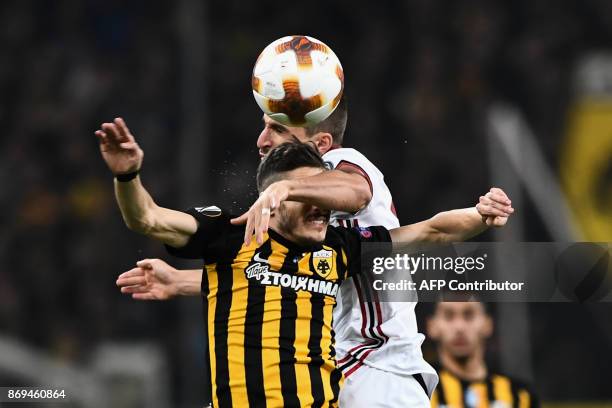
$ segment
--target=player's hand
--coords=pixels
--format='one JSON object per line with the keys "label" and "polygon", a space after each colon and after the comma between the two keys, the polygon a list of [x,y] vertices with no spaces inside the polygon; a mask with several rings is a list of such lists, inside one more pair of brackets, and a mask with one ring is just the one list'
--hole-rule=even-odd
{"label": "player's hand", "polygon": [[268,231],[270,218],[274,210],[279,208],[280,204],[287,199],[289,192],[289,185],[287,180],[282,180],[272,184],[264,191],[260,195],[256,202],[251,206],[249,210],[238,217],[231,220],[231,224],[238,225],[246,224],[244,239],[245,245],[250,245],[253,235],[255,235],[256,241],[260,246],[263,242],[264,234]]}
{"label": "player's hand", "polygon": [[513,213],[514,209],[511,205],[511,201],[503,190],[499,188],[493,187],[490,191],[483,196],[481,196],[479,202],[476,206],[477,210],[482,217],[483,221],[489,226],[501,227],[507,223],[508,219]]}
{"label": "player's hand", "polygon": [[125,294],[131,294],[133,299],[140,300],[166,300],[174,297],[178,295],[178,288],[174,279],[178,271],[160,259],[146,259],[138,262],[136,267],[120,275],[116,282],[117,286],[121,288],[121,292]]}
{"label": "player's hand", "polygon": [[100,130],[96,130],[95,134],[98,138],[100,143],[100,150],[103,158],[114,175],[131,173],[140,169],[143,160],[144,154],[142,150],[136,142],[122,118],[116,118],[112,123],[103,123]]}

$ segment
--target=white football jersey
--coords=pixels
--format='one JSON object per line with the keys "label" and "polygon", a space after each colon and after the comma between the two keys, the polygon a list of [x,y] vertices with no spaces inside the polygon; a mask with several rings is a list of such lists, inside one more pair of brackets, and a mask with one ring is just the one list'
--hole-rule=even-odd
{"label": "white football jersey", "polygon": [[[378,369],[403,375],[422,374],[426,382],[437,381],[437,373],[423,358],[420,346],[426,337],[418,332],[415,311],[416,302],[390,302],[364,301],[364,295],[374,290],[365,284],[365,280],[357,276],[342,283],[333,317],[333,327],[336,334],[337,361],[346,378],[364,364]],[[362,154],[353,148],[337,148],[327,152],[322,156],[331,169],[343,164],[355,166],[367,177],[372,189],[372,198],[369,205],[355,214],[334,211],[331,216],[331,224],[350,227],[364,227],[381,225],[389,229],[400,227],[393,204],[391,194],[385,183],[383,174]],[[377,299],[374,294],[370,299]]]}

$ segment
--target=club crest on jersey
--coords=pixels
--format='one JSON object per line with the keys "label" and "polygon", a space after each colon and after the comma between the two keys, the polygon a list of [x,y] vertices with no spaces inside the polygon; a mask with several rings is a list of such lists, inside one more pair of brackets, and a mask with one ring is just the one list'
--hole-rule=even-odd
{"label": "club crest on jersey", "polygon": [[217,217],[221,215],[222,211],[219,207],[215,206],[208,206],[206,207],[195,207],[195,210],[200,213],[206,216],[211,217]]}
{"label": "club crest on jersey", "polygon": [[326,278],[330,273],[333,269],[334,265],[333,253],[334,254],[333,250],[322,249],[322,250],[317,251],[312,254],[313,265],[315,270],[320,277]]}

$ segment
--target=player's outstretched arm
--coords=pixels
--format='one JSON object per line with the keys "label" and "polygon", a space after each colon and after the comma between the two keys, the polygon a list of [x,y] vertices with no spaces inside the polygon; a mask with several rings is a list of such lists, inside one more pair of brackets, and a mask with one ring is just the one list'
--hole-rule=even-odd
{"label": "player's outstretched arm", "polygon": [[197,222],[191,215],[161,207],[157,205],[142,184],[140,178],[136,173],[141,169],[144,154],[122,118],[116,118],[112,123],[102,123],[101,129],[95,132],[100,142],[100,148],[102,156],[113,174],[117,176],[136,175],[125,181],[120,181],[115,177],[115,195],[125,223],[130,229],[159,240],[174,247],[183,247],[188,241],[189,237],[195,233],[198,227]]}
{"label": "player's outstretched arm", "polygon": [[479,202],[475,207],[462,209],[458,209],[442,212],[427,220],[413,224],[390,230],[391,237],[394,242],[432,242],[447,243],[464,241],[479,234],[491,226],[501,227],[505,225],[514,210],[509,199],[503,190],[493,187],[485,196],[481,196]]}
{"label": "player's outstretched arm", "polygon": [[372,191],[366,178],[360,173],[342,170],[331,170],[313,176],[290,180],[281,180],[270,185],[259,197],[249,210],[239,217],[232,220],[232,224],[240,225],[246,223],[245,236],[245,244],[249,244],[254,233],[259,244],[263,239],[263,235],[267,230],[269,225],[270,213],[284,201],[297,201],[316,206],[322,208],[354,213],[368,205],[372,197]]}
{"label": "player's outstretched arm", "polygon": [[131,294],[132,298],[138,300],[166,300],[178,296],[199,296],[201,292],[202,270],[178,270],[159,259],[146,259],[138,262],[136,267],[120,275],[117,280],[116,284],[124,294]]}
{"label": "player's outstretched arm", "polygon": [[323,172],[316,175],[299,179],[285,180],[288,192],[287,197],[287,201],[296,201],[301,202],[325,209],[341,211],[351,213],[355,213],[367,206],[372,198],[372,192],[366,178],[360,174],[337,169]]}

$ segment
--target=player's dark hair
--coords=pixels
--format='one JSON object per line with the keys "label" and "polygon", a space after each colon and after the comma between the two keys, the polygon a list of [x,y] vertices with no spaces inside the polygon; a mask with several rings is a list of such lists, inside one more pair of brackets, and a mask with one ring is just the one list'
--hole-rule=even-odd
{"label": "player's dark hair", "polygon": [[318,151],[309,143],[302,143],[298,141],[293,141],[281,144],[270,151],[260,164],[257,173],[257,187],[260,192],[272,183],[281,179],[283,173],[303,167],[312,167],[326,169],[325,164]]}
{"label": "player's dark hair", "polygon": [[433,306],[432,314],[436,312],[438,305],[443,302],[473,302],[481,304],[485,313],[485,314],[492,315],[492,309],[490,304],[484,300],[482,295],[479,292],[466,290],[460,291],[442,290],[439,294],[437,299]]}
{"label": "player's dark hair", "polygon": [[313,126],[306,127],[306,133],[310,136],[320,132],[324,132],[332,135],[334,145],[340,145],[342,144],[347,122],[348,114],[346,99],[343,94],[336,108],[330,116],[318,124]]}

